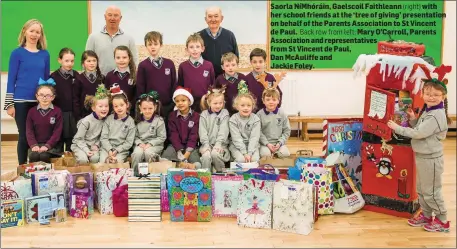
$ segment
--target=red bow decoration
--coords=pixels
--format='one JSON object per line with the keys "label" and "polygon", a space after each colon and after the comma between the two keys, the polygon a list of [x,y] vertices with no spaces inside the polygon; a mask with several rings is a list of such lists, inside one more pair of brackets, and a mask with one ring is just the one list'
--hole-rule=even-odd
{"label": "red bow decoration", "polygon": [[183,89],[189,92],[190,93],[191,93],[191,89],[190,88],[186,88],[181,86],[178,86],[176,89],[176,90],[181,89]]}
{"label": "red bow decoration", "polygon": [[438,75],[438,79],[439,81],[443,81],[445,74],[451,72],[452,68],[452,66],[446,66],[442,64],[440,67],[436,67],[433,72],[437,74]]}

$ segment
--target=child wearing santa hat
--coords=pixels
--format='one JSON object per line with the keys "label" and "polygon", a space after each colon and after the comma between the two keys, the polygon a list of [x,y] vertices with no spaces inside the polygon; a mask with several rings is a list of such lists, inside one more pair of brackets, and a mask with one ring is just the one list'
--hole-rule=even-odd
{"label": "child wearing santa hat", "polygon": [[195,102],[190,89],[181,87],[179,86],[175,91],[173,95],[173,100],[176,106],[174,111],[169,114],[168,121],[168,126],[169,132],[167,132],[170,143],[163,153],[162,157],[174,161],[181,162],[180,167],[193,169],[201,167],[197,144],[199,139],[198,133],[199,129],[199,124],[200,114],[191,109],[192,104]]}

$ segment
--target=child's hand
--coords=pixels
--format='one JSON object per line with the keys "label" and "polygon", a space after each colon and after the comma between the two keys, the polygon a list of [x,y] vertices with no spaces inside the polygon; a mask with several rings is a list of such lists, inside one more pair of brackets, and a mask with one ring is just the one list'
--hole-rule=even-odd
{"label": "child's hand", "polygon": [[87,156],[90,157],[92,157],[94,154],[94,152],[90,151],[88,153],[87,151]]}
{"label": "child's hand", "polygon": [[245,162],[246,163],[250,163],[251,161],[251,156],[247,154],[245,156],[244,154]]}
{"label": "child's hand", "polygon": [[178,160],[183,161],[185,159],[183,154],[181,150],[177,152],[177,156]]}
{"label": "child's hand", "polygon": [[115,150],[112,152],[112,156],[115,157],[116,157],[117,153],[118,153],[117,150]]}
{"label": "child's hand", "polygon": [[273,154],[276,150],[274,145],[272,144],[267,144],[267,146],[270,150]]}
{"label": "child's hand", "polygon": [[191,152],[187,151],[186,152],[183,156],[184,156],[185,160],[189,160],[188,159],[190,156]]}
{"label": "child's hand", "polygon": [[38,146],[34,146],[31,150],[34,152],[39,152],[40,151],[40,147]]}
{"label": "child's hand", "polygon": [[42,146],[39,150],[39,152],[44,152],[48,151],[48,148],[46,146]]}
{"label": "child's hand", "polygon": [[99,147],[96,145],[92,145],[91,147],[91,151],[97,152],[98,150],[99,152]]}
{"label": "child's hand", "polygon": [[144,143],[140,143],[138,146],[143,149],[144,149],[145,145]]}
{"label": "child's hand", "polygon": [[148,143],[144,145],[143,149],[145,150],[151,147],[153,147]]}
{"label": "child's hand", "polygon": [[389,120],[387,126],[388,124],[388,127],[394,130],[398,127],[400,126],[392,120]]}
{"label": "child's hand", "polygon": [[218,153],[223,153],[224,149],[223,151],[223,148],[219,147],[214,147],[214,150]]}
{"label": "child's hand", "polygon": [[406,112],[408,116],[409,120],[415,120],[416,118],[416,116],[412,108],[408,108]]}
{"label": "child's hand", "polygon": [[277,143],[274,147],[276,153],[277,152],[281,146],[279,142],[278,145]]}

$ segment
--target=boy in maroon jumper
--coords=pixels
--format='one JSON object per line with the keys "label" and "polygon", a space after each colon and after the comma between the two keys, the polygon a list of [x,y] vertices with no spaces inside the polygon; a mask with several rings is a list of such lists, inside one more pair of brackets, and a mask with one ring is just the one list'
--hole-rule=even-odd
{"label": "boy in maroon jumper", "polygon": [[[273,85],[273,82],[276,82],[275,76],[266,72],[265,73],[265,69],[266,53],[264,49],[256,48],[251,51],[250,56],[250,62],[254,70],[247,75],[246,74],[246,79],[249,91],[256,97],[257,101],[256,106],[258,111],[265,108],[262,99],[262,94],[265,88],[260,82],[261,78],[265,77],[265,81],[271,86]],[[280,101],[278,107],[281,107],[282,99],[282,92],[278,85],[277,89],[280,93]],[[284,74],[281,75],[284,76]]]}
{"label": "boy in maroon jumper", "polygon": [[36,97],[38,101],[38,105],[30,109],[27,116],[26,125],[26,135],[28,144],[31,149],[29,156],[29,163],[40,161],[49,163],[51,157],[59,157],[61,150],[60,142],[62,131],[63,122],[62,121],[62,114],[60,108],[56,106],[53,106],[52,102],[55,97],[54,80],[51,78],[44,82],[41,78],[36,93]]}
{"label": "boy in maroon jumper", "polygon": [[242,81],[246,82],[244,74],[238,73],[236,71],[239,61],[238,57],[233,53],[230,52],[223,55],[221,59],[222,68],[224,71],[224,73],[218,76],[215,82],[215,88],[221,88],[224,86],[226,87],[225,92],[225,103],[226,101],[225,107],[229,112],[230,116],[238,111],[233,107],[233,101],[238,94],[238,84]]}
{"label": "boy in maroon jumper", "polygon": [[152,30],[145,35],[144,40],[145,45],[150,56],[140,63],[139,62],[137,77],[136,99],[138,99],[142,94],[154,91],[158,92],[160,103],[161,101],[160,115],[165,119],[165,123],[167,123],[169,113],[173,111],[174,103],[171,98],[176,87],[176,71],[175,66],[172,60],[163,57],[159,55],[163,44],[163,39],[161,33]]}
{"label": "boy in maroon jumper", "polygon": [[202,58],[201,54],[204,50],[204,41],[198,33],[194,33],[187,38],[186,45],[186,49],[190,56],[188,60],[183,62],[179,65],[178,72],[178,85],[182,86],[186,88],[192,89],[194,98],[195,100],[192,109],[198,112],[201,112],[199,104],[202,96],[206,94],[210,86],[214,84],[215,80],[215,76],[214,69],[212,63]]}
{"label": "boy in maroon jumper", "polygon": [[171,112],[168,119],[168,126],[169,132],[168,138],[171,144],[166,149],[161,156],[173,161],[177,161],[183,163],[180,167],[193,169],[197,168],[201,168],[199,151],[197,145],[199,138],[198,132],[199,130],[199,124],[200,114],[192,110],[190,106],[194,103],[194,99],[190,92],[190,89],[178,87],[173,95],[173,100],[176,104],[175,111]]}

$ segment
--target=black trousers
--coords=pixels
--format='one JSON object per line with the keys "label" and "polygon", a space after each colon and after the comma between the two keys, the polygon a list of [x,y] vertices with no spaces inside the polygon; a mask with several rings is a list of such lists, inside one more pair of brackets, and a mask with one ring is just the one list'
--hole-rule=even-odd
{"label": "black trousers", "polygon": [[25,164],[27,163],[28,149],[29,147],[27,142],[26,133],[26,123],[27,115],[30,109],[30,108],[34,108],[37,104],[36,102],[25,102],[21,103],[14,103],[15,113],[15,117],[14,117],[18,130],[19,135],[18,140],[17,149],[18,161],[19,165]]}

